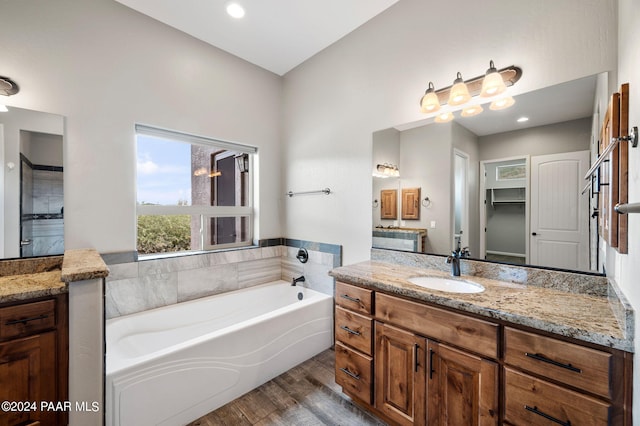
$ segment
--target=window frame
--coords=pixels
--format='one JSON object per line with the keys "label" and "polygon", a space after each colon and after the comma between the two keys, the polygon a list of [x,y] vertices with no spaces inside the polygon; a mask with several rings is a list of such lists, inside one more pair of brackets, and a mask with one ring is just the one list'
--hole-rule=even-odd
{"label": "window frame", "polygon": [[[175,205],[158,205],[140,204],[136,198],[136,223],[139,216],[156,215],[160,216],[185,215],[200,216],[200,248],[182,251],[149,253],[141,254],[140,257],[164,256],[169,255],[187,255],[200,252],[224,250],[229,248],[248,247],[254,245],[254,223],[255,219],[254,198],[254,161],[258,151],[258,147],[233,142],[140,124],[135,124],[136,148],[136,158],[138,147],[138,136],[149,136],[163,139],[173,142],[200,145],[219,148],[244,154],[248,154],[248,162],[247,197],[245,206],[216,206],[194,205],[185,206]],[[206,244],[205,237],[210,232],[205,229],[205,219],[221,217],[247,217],[247,237],[246,241],[214,245]],[[138,234],[136,225],[136,250],[137,248]],[[136,194],[138,189],[136,168]]]}

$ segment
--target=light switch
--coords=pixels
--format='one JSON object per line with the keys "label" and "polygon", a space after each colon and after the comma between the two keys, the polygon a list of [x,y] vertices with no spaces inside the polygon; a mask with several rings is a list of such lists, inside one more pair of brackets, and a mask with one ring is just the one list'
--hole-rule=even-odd
{"label": "light switch", "polygon": [[430,223],[430,227],[433,229],[437,228],[436,227],[436,221],[431,221]]}

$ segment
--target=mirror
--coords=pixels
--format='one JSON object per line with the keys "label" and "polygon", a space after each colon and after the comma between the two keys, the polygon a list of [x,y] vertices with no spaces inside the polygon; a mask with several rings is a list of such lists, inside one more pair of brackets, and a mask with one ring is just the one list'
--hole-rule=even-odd
{"label": "mirror", "polygon": [[62,254],[64,250],[63,162],[64,118],[59,115],[17,108],[9,106],[7,112],[0,112],[0,158],[3,170],[0,176],[3,193],[0,202],[0,224],[3,234],[3,244],[0,248],[0,258],[36,257]]}
{"label": "mirror", "polygon": [[[597,139],[599,124],[596,94],[607,90],[607,74],[603,73],[517,96],[514,107],[500,111],[485,110],[481,115],[464,118],[455,113],[455,121],[435,124],[431,118],[378,131],[373,133],[372,195],[373,247],[446,255],[458,247],[469,247],[469,258],[581,271],[596,271],[597,238],[589,230],[595,230],[597,218],[591,218],[591,206],[597,206],[597,194],[581,191],[588,182],[583,179]],[[393,189],[399,195],[407,188],[418,188],[420,192],[420,213],[415,220],[404,220],[399,212],[395,219],[384,219],[380,203],[382,193]],[[398,168],[400,177],[386,176],[378,172],[380,164]],[[565,237],[566,229],[577,228],[575,239]],[[549,173],[564,173],[563,178],[547,177]],[[569,187],[560,187],[558,182],[571,181]],[[556,241],[552,235],[562,234],[563,241]],[[521,117],[528,117],[528,122],[517,121]],[[548,194],[561,195],[559,200]],[[403,200],[398,200],[398,210]]]}

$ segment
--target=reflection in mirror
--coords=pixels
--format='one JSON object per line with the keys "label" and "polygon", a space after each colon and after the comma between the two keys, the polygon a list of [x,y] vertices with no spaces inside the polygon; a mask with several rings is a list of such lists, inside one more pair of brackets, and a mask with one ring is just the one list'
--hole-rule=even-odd
{"label": "reflection in mirror", "polygon": [[0,211],[0,226],[3,231],[3,244],[0,248],[0,258],[32,257],[62,254],[64,250],[63,163],[63,139],[64,121],[62,116],[12,107],[8,107],[8,112],[0,112],[0,140],[3,148],[0,152],[0,159],[3,165],[3,171],[0,175],[3,188],[2,207]]}
{"label": "reflection in mirror", "polygon": [[[421,192],[420,212],[415,219],[384,219],[380,207],[373,207],[373,247],[446,255],[459,247],[468,247],[472,258],[580,271],[595,271],[598,238],[588,231],[595,228],[595,219],[590,217],[590,206],[597,206],[597,194],[589,193],[582,194],[584,170],[588,169],[590,156],[594,156],[599,124],[595,94],[607,90],[607,74],[603,73],[517,96],[514,107],[501,111],[488,111],[475,117],[458,117],[450,123],[434,123],[430,118],[373,133],[372,200],[380,200],[384,191],[393,190],[399,195],[407,188],[419,188]],[[384,163],[398,165],[399,177],[380,177],[375,165]]]}

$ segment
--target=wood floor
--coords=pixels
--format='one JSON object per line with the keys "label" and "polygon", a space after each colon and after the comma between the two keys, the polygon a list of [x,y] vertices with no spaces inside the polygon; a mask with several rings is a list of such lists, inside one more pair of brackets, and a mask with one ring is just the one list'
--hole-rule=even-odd
{"label": "wood floor", "polygon": [[353,404],[349,398],[341,392],[341,388],[334,382],[334,351],[330,349],[299,365],[239,398],[189,424],[188,426],[239,426],[252,425],[267,426],[271,425],[294,426],[338,425],[343,426],[386,425]]}

